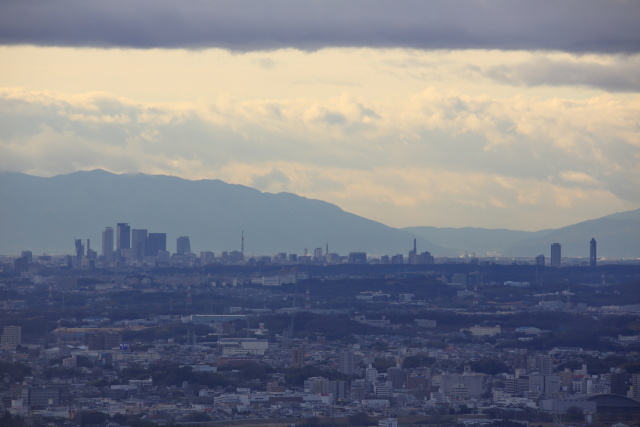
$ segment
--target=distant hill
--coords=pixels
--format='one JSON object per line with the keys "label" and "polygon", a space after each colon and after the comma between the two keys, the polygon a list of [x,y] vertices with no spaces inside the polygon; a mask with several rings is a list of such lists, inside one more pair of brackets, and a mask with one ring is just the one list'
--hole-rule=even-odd
{"label": "distant hill", "polygon": [[[128,222],[132,228],[143,228],[153,232],[167,232],[167,250],[174,251],[177,236],[190,236],[192,251],[211,250],[215,252],[240,250],[240,235],[244,229],[246,254],[302,253],[306,247],[312,254],[315,247],[324,248],[328,241],[330,251],[346,255],[351,251],[365,251],[372,254],[406,253],[412,248],[415,235],[344,211],[335,205],[286,193],[274,194],[266,193],[244,186],[228,184],[218,180],[191,181],[171,176],[135,174],[118,175],[99,170],[43,178],[16,173],[0,173],[0,254],[18,254],[23,250],[61,254],[72,253],[74,238],[91,239],[91,248],[101,253],[101,233],[107,225],[115,228],[116,222]],[[418,249],[440,255],[452,254],[450,250],[434,244],[418,236]]]}
{"label": "distant hill", "polygon": [[640,257],[640,209],[631,211],[613,214],[597,219],[586,221],[558,229],[544,230],[533,232],[498,229],[464,228],[411,227],[402,229],[413,233],[432,242],[437,245],[447,247],[459,254],[475,252],[479,256],[494,252],[507,256],[535,256],[539,254],[550,256],[550,244],[557,242],[562,245],[562,256],[589,257],[589,242],[593,236],[598,243],[598,256],[613,258],[633,258]]}

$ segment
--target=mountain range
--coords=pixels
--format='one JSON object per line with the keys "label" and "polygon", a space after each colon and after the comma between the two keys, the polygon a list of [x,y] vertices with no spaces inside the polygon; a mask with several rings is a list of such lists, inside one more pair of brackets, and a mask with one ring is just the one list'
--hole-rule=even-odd
{"label": "mountain range", "polygon": [[557,241],[562,244],[563,256],[588,256],[589,240],[594,236],[598,242],[599,257],[640,257],[640,209],[607,216],[554,230],[544,230],[535,232],[470,228],[413,227],[398,229],[344,211],[336,205],[287,193],[272,194],[216,180],[188,180],[164,175],[114,174],[100,170],[78,172],[46,178],[17,173],[0,173],[0,254],[18,254],[23,250],[31,250],[35,253],[65,254],[74,252],[74,238],[91,239],[91,248],[100,252],[102,230],[119,222],[128,222],[132,229],[142,228],[152,232],[167,232],[167,250],[174,251],[177,236],[189,235],[193,252],[212,250],[216,253],[241,249],[241,233],[245,235],[244,246],[245,254],[303,253],[306,247],[311,253],[318,247],[342,254],[354,251],[362,251],[372,254],[407,254],[416,239],[419,252],[427,251],[440,256],[456,256],[466,251],[480,256],[488,252],[496,252],[506,256],[533,256],[548,253],[550,244]]}

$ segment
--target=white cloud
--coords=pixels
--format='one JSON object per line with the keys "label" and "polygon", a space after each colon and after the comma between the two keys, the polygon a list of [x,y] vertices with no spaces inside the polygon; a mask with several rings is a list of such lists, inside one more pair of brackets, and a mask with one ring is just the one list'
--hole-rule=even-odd
{"label": "white cloud", "polygon": [[638,161],[640,150],[637,133],[640,99],[611,95],[580,99],[544,99],[522,96],[507,98],[465,95],[452,91],[428,89],[403,100],[375,101],[347,94],[324,98],[259,99],[239,102],[225,97],[214,103],[144,103],[101,93],[74,95],[7,88],[0,91],[0,169],[47,175],[70,172],[79,169],[103,168],[115,172],[163,173],[190,178],[217,178],[234,183],[256,186],[266,191],[287,191],[332,202],[357,213],[395,226],[428,224],[445,225],[442,221],[463,221],[455,225],[497,225],[497,217],[517,228],[517,218],[531,218],[529,226],[518,228],[544,228],[563,224],[547,224],[547,218],[584,215],[586,203],[601,203],[603,213],[638,206],[640,194],[629,190],[640,185]]}

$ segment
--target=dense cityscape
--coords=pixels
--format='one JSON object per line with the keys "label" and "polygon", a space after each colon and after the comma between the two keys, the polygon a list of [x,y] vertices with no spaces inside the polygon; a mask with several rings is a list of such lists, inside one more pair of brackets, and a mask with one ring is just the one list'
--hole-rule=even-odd
{"label": "dense cityscape", "polygon": [[2,256],[1,292],[3,425],[97,425],[101,426],[206,425],[439,425],[448,426],[595,425],[637,425],[640,418],[640,295],[637,291],[640,266],[632,260],[605,261],[598,259],[596,239],[585,238],[585,258],[562,258],[560,242],[550,246],[550,256],[532,254],[532,258],[506,258],[465,254],[457,258],[440,258],[414,248],[406,254],[374,256],[361,251],[343,255],[330,252],[328,244],[300,254],[244,255],[244,232],[239,237],[239,251],[191,253],[189,236],[177,237],[175,253],[167,252],[167,236],[121,223],[103,230],[100,255],[89,242],[76,238],[74,255],[34,255],[25,249],[20,256]]}

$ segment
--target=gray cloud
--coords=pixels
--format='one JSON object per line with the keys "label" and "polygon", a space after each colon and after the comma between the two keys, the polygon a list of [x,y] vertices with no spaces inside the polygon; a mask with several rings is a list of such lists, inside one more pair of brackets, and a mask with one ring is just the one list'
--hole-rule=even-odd
{"label": "gray cloud", "polygon": [[477,0],[441,0],[428,2],[417,0],[334,0],[312,1],[290,0],[245,0],[223,1],[196,0],[177,2],[173,0],[117,0],[97,2],[78,0],[5,0],[0,5],[0,44],[29,44],[49,46],[126,47],[137,48],[200,48],[217,47],[240,51],[269,50],[288,47],[306,50],[315,50],[327,47],[404,47],[422,49],[492,49],[557,50],[573,52],[640,52],[640,32],[637,27],[640,16],[640,1],[565,0],[555,1],[499,0],[488,2]]}
{"label": "gray cloud", "polygon": [[604,64],[592,62],[578,62],[566,60],[555,60],[547,58],[543,58],[512,66],[493,67],[481,70],[477,69],[480,73],[498,82],[521,86],[582,86],[596,88],[614,92],[640,92],[640,56],[633,57],[618,57],[610,64]]}

